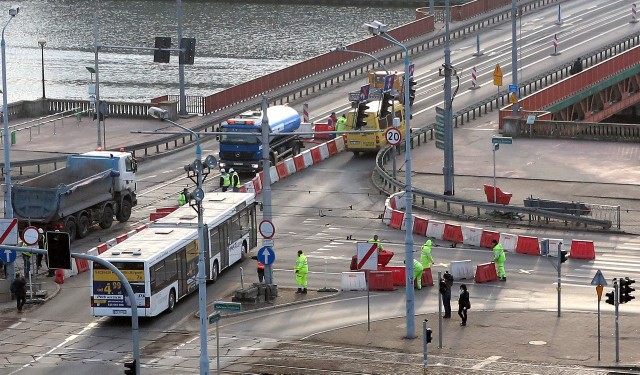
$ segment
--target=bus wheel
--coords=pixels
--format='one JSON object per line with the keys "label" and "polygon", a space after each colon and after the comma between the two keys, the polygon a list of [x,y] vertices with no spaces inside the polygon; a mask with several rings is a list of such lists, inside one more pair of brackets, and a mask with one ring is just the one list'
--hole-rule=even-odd
{"label": "bus wheel", "polygon": [[174,311],[176,302],[176,296],[175,291],[173,288],[170,292],[168,300],[168,306],[167,311],[170,312]]}
{"label": "bus wheel", "polygon": [[210,278],[212,282],[216,282],[218,278],[219,274],[219,266],[217,261],[215,261],[211,271],[211,278]]}

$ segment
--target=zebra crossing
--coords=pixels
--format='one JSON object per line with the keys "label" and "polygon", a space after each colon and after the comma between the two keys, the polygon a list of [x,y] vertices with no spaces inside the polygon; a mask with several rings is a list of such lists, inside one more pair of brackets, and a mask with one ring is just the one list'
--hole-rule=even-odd
{"label": "zebra crossing", "polygon": [[605,243],[600,245],[601,250],[597,250],[597,255],[596,259],[581,265],[577,268],[566,273],[563,277],[563,284],[579,287],[587,287],[592,288],[590,283],[597,271],[600,270],[606,278],[608,283],[612,282],[613,278],[628,277],[633,279],[640,278],[640,237],[619,244]]}

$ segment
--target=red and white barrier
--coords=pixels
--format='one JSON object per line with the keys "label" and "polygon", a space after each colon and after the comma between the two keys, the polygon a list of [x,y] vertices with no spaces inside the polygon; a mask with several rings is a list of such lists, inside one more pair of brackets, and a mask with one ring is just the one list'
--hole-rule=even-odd
{"label": "red and white barrier", "polygon": [[285,163],[281,161],[275,165],[275,168],[278,176],[278,180],[282,180],[288,177],[288,172]]}
{"label": "red and white barrier", "polygon": [[301,154],[303,158],[305,167],[307,168],[313,165],[314,163],[313,156],[311,152],[311,150],[307,150],[301,153]]}
{"label": "red and white barrier", "polygon": [[271,166],[270,171],[270,177],[271,181],[270,181],[272,184],[277,182],[279,181],[279,177],[278,173],[277,168],[276,166]]}
{"label": "red and white barrier", "polygon": [[413,227],[413,233],[426,237],[426,233],[428,225],[428,220],[423,218],[417,217],[417,216],[413,218],[414,222]]}
{"label": "red and white barrier", "polygon": [[460,261],[452,261],[450,264],[450,270],[451,274],[455,280],[474,279],[475,274],[473,265],[470,260],[464,260]]}
{"label": "red and white barrier", "polygon": [[631,18],[630,23],[636,23],[638,22],[637,17],[636,3],[633,3],[632,5],[631,14]]}
{"label": "red and white barrier", "polygon": [[450,224],[445,223],[445,228],[444,230],[442,239],[450,242],[457,243],[462,243],[463,239],[462,230],[460,225]]}
{"label": "red and white barrier", "polygon": [[296,171],[296,166],[293,158],[289,158],[284,161],[285,167],[286,165],[287,174],[290,175],[294,174],[297,170]]}
{"label": "red and white barrier", "polygon": [[481,247],[480,246],[483,229],[481,228],[466,226],[462,228],[463,238],[463,243],[466,245]]}
{"label": "red and white barrier", "polygon": [[471,72],[471,85],[470,89],[473,90],[478,89],[479,87],[477,83],[477,71],[475,66],[473,66]]}
{"label": "red and white barrier", "polygon": [[480,246],[486,248],[492,249],[493,247],[492,241],[494,240],[499,241],[500,239],[500,233],[495,231],[483,230],[483,232],[481,238]]}
{"label": "red and white barrier", "polygon": [[[324,160],[330,157],[328,146],[328,142],[326,143],[324,143],[318,146],[320,151],[321,159],[322,160]],[[330,142],[332,142],[331,140]]]}
{"label": "red and white barrier", "polygon": [[429,220],[426,233],[427,237],[433,238],[435,239],[442,240],[445,227],[445,223],[440,221],[433,220]]}
{"label": "red and white barrier", "polygon": [[512,252],[516,250],[517,243],[518,237],[519,236],[505,233],[501,233],[500,236],[499,243],[502,244],[503,248],[507,251],[508,251]]}
{"label": "red and white barrier", "polygon": [[309,105],[308,103],[304,103],[303,106],[303,122],[308,123],[309,121]]}
{"label": "red and white barrier", "polygon": [[396,210],[392,210],[391,215],[389,226],[396,229],[405,230],[404,213],[403,211]]}
{"label": "red and white barrier", "polygon": [[516,247],[516,253],[523,254],[536,255],[540,255],[540,249],[539,242],[537,237],[522,236],[518,236],[518,241]]}

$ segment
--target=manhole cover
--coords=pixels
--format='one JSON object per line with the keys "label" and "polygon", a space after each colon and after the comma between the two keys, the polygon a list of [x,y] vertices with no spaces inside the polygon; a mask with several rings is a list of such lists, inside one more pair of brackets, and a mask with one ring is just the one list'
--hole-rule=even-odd
{"label": "manhole cover", "polygon": [[529,344],[532,345],[540,346],[545,345],[548,343],[544,341],[530,341]]}

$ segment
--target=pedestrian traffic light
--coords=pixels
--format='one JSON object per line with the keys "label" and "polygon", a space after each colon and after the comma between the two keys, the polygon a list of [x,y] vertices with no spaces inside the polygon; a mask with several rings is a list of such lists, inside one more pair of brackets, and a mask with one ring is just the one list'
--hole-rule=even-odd
{"label": "pedestrian traffic light", "polygon": [[65,269],[72,270],[70,248],[70,240],[69,233],[57,231],[53,232],[49,230],[46,235],[48,262],[48,269]]}
{"label": "pedestrian traffic light", "polygon": [[179,56],[179,64],[183,64],[192,65],[194,64],[195,49],[196,39],[194,38],[182,38],[180,42],[180,48],[181,50]]}
{"label": "pedestrian traffic light", "polygon": [[605,294],[607,298],[605,302],[608,304],[613,305],[615,305],[615,293],[613,290],[609,293],[607,293]]}
{"label": "pedestrian traffic light", "polygon": [[568,254],[566,250],[561,250],[560,255],[560,259],[561,263],[562,263],[566,262],[568,258]]}
{"label": "pedestrian traffic light", "polygon": [[154,62],[161,63],[170,63],[170,52],[172,51],[166,50],[156,50],[158,49],[167,49],[171,48],[171,37],[155,37],[155,43],[154,58]]}
{"label": "pedestrian traffic light", "polygon": [[386,118],[393,111],[391,111],[393,104],[393,102],[394,98],[392,94],[388,92],[384,92],[382,97],[380,109],[379,118],[382,119]]}
{"label": "pedestrian traffic light", "polygon": [[409,82],[409,105],[412,106],[414,102],[416,95],[416,91],[415,87],[417,84],[417,83],[413,77],[410,77]]}
{"label": "pedestrian traffic light", "polygon": [[125,369],[124,374],[127,375],[137,375],[136,368],[136,360],[135,360],[131,362],[125,362],[124,365]]}
{"label": "pedestrian traffic light", "polygon": [[370,107],[365,103],[360,103],[358,104],[356,120],[355,124],[355,128],[358,129],[367,125],[366,118],[368,116],[366,112]]}
{"label": "pedestrian traffic light", "polygon": [[432,341],[432,330],[431,328],[427,328],[426,331],[426,341],[427,343],[431,343]]}
{"label": "pedestrian traffic light", "polygon": [[624,303],[629,302],[634,299],[636,298],[629,293],[633,292],[636,289],[631,287],[631,284],[635,283],[635,280],[628,278],[630,277],[624,277],[626,278],[621,278],[619,281],[620,299],[620,303]]}

